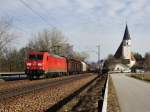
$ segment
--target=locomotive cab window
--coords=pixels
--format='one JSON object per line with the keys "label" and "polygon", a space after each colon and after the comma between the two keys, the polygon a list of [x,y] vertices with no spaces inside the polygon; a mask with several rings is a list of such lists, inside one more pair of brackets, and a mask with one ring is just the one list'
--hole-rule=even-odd
{"label": "locomotive cab window", "polygon": [[29,55],[29,60],[42,60],[43,59],[43,55]]}

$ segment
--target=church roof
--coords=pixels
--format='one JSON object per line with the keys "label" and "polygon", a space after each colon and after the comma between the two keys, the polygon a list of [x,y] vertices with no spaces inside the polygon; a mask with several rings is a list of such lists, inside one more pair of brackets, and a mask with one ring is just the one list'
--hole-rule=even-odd
{"label": "church roof", "polygon": [[127,23],[126,26],[124,34],[123,40],[127,40],[131,39],[130,36],[128,29]]}
{"label": "church roof", "polygon": [[123,48],[122,50],[123,46],[122,48],[123,44],[123,43],[122,41],[114,56],[116,59],[120,59],[122,56],[122,52]]}

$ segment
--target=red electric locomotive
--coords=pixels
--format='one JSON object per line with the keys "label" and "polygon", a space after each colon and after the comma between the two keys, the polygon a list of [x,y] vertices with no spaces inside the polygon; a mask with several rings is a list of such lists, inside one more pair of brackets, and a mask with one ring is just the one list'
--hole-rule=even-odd
{"label": "red electric locomotive", "polygon": [[34,77],[38,78],[42,75],[48,76],[48,74],[55,75],[56,73],[63,74],[67,73],[67,59],[63,57],[60,57],[55,55],[51,55],[47,52],[29,52],[28,55],[28,59],[25,63],[26,65],[26,69],[25,71],[29,79],[33,79]]}

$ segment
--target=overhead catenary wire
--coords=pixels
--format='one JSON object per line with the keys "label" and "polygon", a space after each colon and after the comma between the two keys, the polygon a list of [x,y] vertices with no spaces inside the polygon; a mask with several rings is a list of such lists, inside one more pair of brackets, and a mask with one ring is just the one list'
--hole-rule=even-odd
{"label": "overhead catenary wire", "polygon": [[[42,4],[41,1],[37,0],[35,1],[34,2],[41,7],[41,11],[42,10],[47,14],[49,15],[47,16],[53,15],[42,5],[40,4]],[[55,17],[51,16],[52,20],[55,21],[56,20]],[[59,24],[56,25],[60,25],[60,21]],[[57,22],[58,24],[58,21]]]}
{"label": "overhead catenary wire", "polygon": [[[28,32],[22,27],[20,26],[24,25],[22,26],[26,25],[21,22],[23,21],[19,21],[21,20],[17,18],[13,15],[8,14],[12,12],[8,11],[6,11],[2,8],[0,8],[0,10],[3,14],[4,15],[4,19],[7,17],[8,22],[10,20],[12,22],[15,20],[15,21],[19,22],[19,25],[14,24],[12,23],[12,28],[13,26],[16,30],[26,33]],[[2,19],[3,21],[3,17],[2,15]]]}
{"label": "overhead catenary wire", "polygon": [[[11,22],[12,20],[13,22],[13,18],[14,19],[20,22],[19,19],[15,18],[14,15],[11,19],[11,16],[9,19],[9,14],[5,11],[2,9],[0,9],[2,12],[5,18],[6,15],[7,17],[7,19],[5,19],[4,20],[8,21],[7,20]],[[12,24],[11,24],[14,28],[21,31],[25,33],[27,33],[27,31],[25,31],[22,27]],[[2,20],[3,20],[3,18],[2,16]]]}
{"label": "overhead catenary wire", "polygon": [[24,6],[30,10],[36,15],[44,22],[51,27],[55,27],[53,25],[49,23],[46,19],[35,10],[26,2],[23,0],[19,0]]}
{"label": "overhead catenary wire", "polygon": [[[48,15],[52,15],[51,14],[46,8],[41,5],[42,4],[40,0],[35,0],[37,1],[33,1],[41,7],[41,11],[42,10],[48,14]],[[93,14],[90,13],[90,16],[86,16],[85,15],[86,19],[84,18],[83,20],[84,22],[80,22],[80,24],[88,24],[91,17],[89,17]],[[53,20],[55,19],[53,18],[52,16]],[[60,21],[59,24],[60,26]],[[97,21],[96,19],[95,21]],[[86,21],[87,22],[85,22],[85,21]],[[58,23],[58,22],[57,21],[57,23]]]}

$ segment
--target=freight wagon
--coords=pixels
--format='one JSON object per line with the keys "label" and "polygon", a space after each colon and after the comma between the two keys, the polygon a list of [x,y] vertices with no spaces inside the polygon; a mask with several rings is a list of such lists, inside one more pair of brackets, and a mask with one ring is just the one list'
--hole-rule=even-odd
{"label": "freight wagon", "polygon": [[68,59],[68,64],[67,62],[68,68],[68,73],[71,74],[78,74],[82,72],[82,63],[80,61],[73,59]]}
{"label": "freight wagon", "polygon": [[87,72],[88,70],[88,66],[85,62],[81,61],[82,67],[82,72]]}
{"label": "freight wagon", "polygon": [[61,57],[57,55],[52,55],[47,52],[29,52],[28,55],[28,61],[27,59],[25,63],[26,67],[25,72],[27,75],[29,79],[38,78],[41,76],[49,77],[50,76],[55,76],[66,75],[77,74],[82,73],[87,71],[87,66],[85,62],[82,62],[78,60],[74,59],[68,59],[64,57]]}

